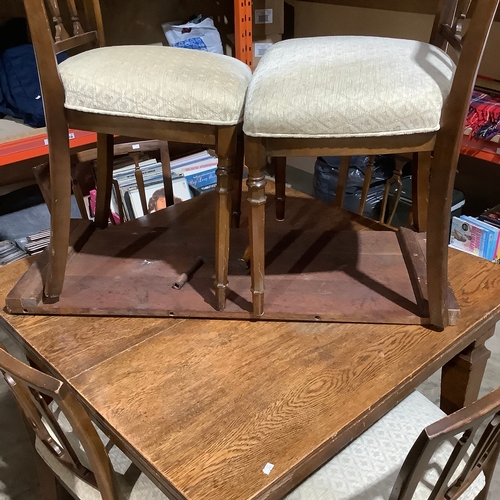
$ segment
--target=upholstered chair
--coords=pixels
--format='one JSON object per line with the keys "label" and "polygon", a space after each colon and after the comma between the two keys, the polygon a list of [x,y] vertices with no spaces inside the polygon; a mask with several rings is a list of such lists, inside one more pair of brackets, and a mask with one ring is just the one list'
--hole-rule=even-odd
{"label": "upholstered chair", "polygon": [[[237,155],[237,138],[240,131],[246,90],[252,73],[245,64],[231,57],[195,50],[155,46],[105,46],[103,24],[98,0],[85,0],[81,5],[72,0],[66,0],[71,29],[67,30],[57,0],[24,0],[39,71],[48,132],[52,202],[51,247],[44,285],[44,301],[56,302],[62,292],[68,251],[70,216],[70,168],[68,138],[68,127],[97,132],[98,158],[96,228],[104,229],[108,224],[112,177],[113,135],[206,145],[214,148],[218,158],[216,201],[216,288],[217,307],[223,310],[225,302],[233,178],[233,169],[238,170],[237,177],[241,178],[243,151]],[[56,56],[62,52],[72,55],[58,65]]]}
{"label": "upholstered chair", "polygon": [[81,404],[74,396],[66,384],[25,364],[12,356],[6,351],[4,346],[0,343],[0,371],[12,392],[21,411],[30,433],[34,433],[34,448],[41,489],[42,500],[56,500],[60,482],[77,500],[164,500],[169,498],[156,487],[92,422]]}
{"label": "upholstered chair", "polygon": [[[246,163],[249,169],[250,230],[253,315],[264,315],[264,261],[265,169],[267,157],[342,155],[341,176],[347,174],[350,155],[417,154],[418,164],[413,180],[417,185],[414,201],[417,206],[415,221],[420,230],[427,229],[426,261],[414,265],[428,271],[417,280],[423,288],[421,320],[442,328],[450,324],[447,273],[447,249],[452,191],[466,111],[483,50],[499,0],[479,0],[471,3],[454,0],[440,0],[429,42],[366,36],[334,36],[288,40],[274,44],[260,61],[248,90],[244,121]],[[466,37],[464,19],[473,12]],[[282,175],[276,188],[283,189]],[[409,252],[410,261],[417,254]],[[283,202],[283,194],[277,197]]]}
{"label": "upholstered chair", "polygon": [[[426,500],[436,499],[463,500],[486,499],[498,456],[500,435],[500,388],[476,402],[448,416],[418,391],[411,394],[338,454],[310,476],[285,498],[291,500]],[[480,427],[483,422],[487,422],[486,427]]]}

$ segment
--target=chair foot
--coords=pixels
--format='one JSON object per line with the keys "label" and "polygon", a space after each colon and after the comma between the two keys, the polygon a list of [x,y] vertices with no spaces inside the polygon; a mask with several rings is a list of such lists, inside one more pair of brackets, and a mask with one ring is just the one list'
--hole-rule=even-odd
{"label": "chair foot", "polygon": [[285,199],[276,198],[275,203],[276,201],[276,220],[279,221],[284,221],[285,217]]}
{"label": "chair foot", "polygon": [[254,292],[252,292],[253,312],[254,316],[262,316],[264,313],[264,293]]}
{"label": "chair foot", "polygon": [[44,304],[53,304],[58,302],[60,298],[60,295],[55,295],[47,296],[44,291],[43,295],[42,300]]}
{"label": "chair foot", "polygon": [[226,292],[227,286],[225,285],[216,285],[215,290],[217,309],[218,311],[222,311],[225,309],[226,301]]}

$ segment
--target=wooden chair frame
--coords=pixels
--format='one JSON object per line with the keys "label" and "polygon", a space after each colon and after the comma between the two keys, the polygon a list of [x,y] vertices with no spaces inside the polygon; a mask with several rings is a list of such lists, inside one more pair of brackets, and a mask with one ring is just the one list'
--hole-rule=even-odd
{"label": "wooden chair frame", "polygon": [[[62,465],[83,480],[99,490],[103,500],[117,500],[117,495],[113,478],[114,472],[104,446],[95,429],[89,417],[82,406],[64,383],[25,364],[10,355],[0,342],[0,371],[4,377],[30,427],[41,442],[58,461]],[[59,407],[66,417],[88,456],[92,471],[82,465],[53,414],[48,407],[46,397],[56,402]],[[46,483],[47,478],[39,478]],[[50,426],[51,433],[49,433],[47,426]],[[55,440],[52,435],[56,436]]]}
{"label": "wooden chair frame", "polygon": [[[422,478],[434,453],[443,442],[461,434],[459,439],[430,495],[428,500],[457,500],[478,476],[482,471],[485,475],[486,485],[476,500],[486,500],[495,467],[499,456],[500,446],[500,387],[479,400],[431,425],[424,429],[407,456],[401,468],[390,496],[388,500],[411,500],[418,484]],[[482,432],[474,449],[457,479],[448,487],[449,482],[470,448],[477,433],[483,423],[490,420]]]}
{"label": "wooden chair frame", "polygon": [[[99,114],[66,109],[64,89],[58,72],[56,55],[62,52],[82,50],[104,46],[104,31],[99,0],[82,0],[87,31],[82,27],[83,19],[74,0],[66,0],[73,28],[71,37],[64,26],[57,0],[46,0],[53,22],[53,30],[48,19],[44,0],[24,0],[25,7],[38,66],[45,112],[49,145],[50,178],[53,195],[51,205],[51,248],[44,285],[44,301],[57,302],[62,291],[68,254],[70,223],[70,159],[68,137],[68,128],[97,132],[97,196],[95,226],[101,230],[108,226],[112,180],[113,135],[198,144],[211,147],[215,150],[218,160],[216,198],[216,301],[218,309],[224,309],[227,284],[230,218],[237,224],[239,219],[239,205],[243,164],[242,142],[237,140],[241,132],[241,125],[222,126],[176,122]],[[236,170],[236,192],[233,194],[233,170]]]}
{"label": "wooden chair frame", "polygon": [[[266,182],[264,171],[267,157],[279,158],[282,165],[286,156],[307,156],[330,155],[342,156],[341,171],[346,175],[351,155],[403,154],[408,153],[418,154],[418,172],[415,179],[416,188],[414,224],[421,229],[427,229],[427,291],[430,322],[440,329],[448,326],[448,283],[447,272],[448,250],[448,231],[454,181],[464,123],[470,97],[483,51],[498,4],[498,0],[441,0],[434,23],[430,43],[444,49],[453,49],[458,64],[450,93],[442,111],[441,128],[437,133],[425,133],[399,136],[356,138],[271,138],[245,136],[245,153],[249,174],[247,182],[251,209],[249,229],[252,260],[251,264],[253,313],[256,317],[264,314],[264,263],[265,189]],[[278,218],[284,214],[284,175],[282,166],[277,180]],[[472,17],[467,35],[463,36],[462,25],[467,13],[472,11]]]}

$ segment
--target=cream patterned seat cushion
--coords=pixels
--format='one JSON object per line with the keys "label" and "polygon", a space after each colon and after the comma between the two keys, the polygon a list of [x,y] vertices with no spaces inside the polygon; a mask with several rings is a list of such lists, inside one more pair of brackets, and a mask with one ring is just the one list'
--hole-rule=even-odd
{"label": "cream patterned seat cushion", "polygon": [[65,107],[69,109],[101,114],[214,125],[234,125],[241,121],[246,90],[251,77],[251,71],[245,64],[231,57],[188,49],[153,46],[116,46],[95,49],[70,57],[59,65],[59,72],[65,91]]}
{"label": "cream patterned seat cushion", "polygon": [[[414,392],[367,430],[347,447],[307,479],[287,496],[285,500],[388,500],[403,462],[415,441],[424,428],[446,416],[442,411],[419,392]],[[453,449],[454,443],[444,442],[431,459],[427,469],[411,500],[427,500],[437,479]],[[485,486],[485,478],[482,472],[462,495],[459,500],[474,500]],[[452,480],[457,477],[465,463],[463,461]]]}
{"label": "cream patterned seat cushion", "polygon": [[359,36],[336,36],[294,39],[277,43],[270,48],[259,63],[249,87],[245,110],[244,131],[248,136],[265,137],[293,137],[330,138],[403,135],[439,130],[442,105],[449,93],[455,69],[453,61],[437,47],[419,41]]}

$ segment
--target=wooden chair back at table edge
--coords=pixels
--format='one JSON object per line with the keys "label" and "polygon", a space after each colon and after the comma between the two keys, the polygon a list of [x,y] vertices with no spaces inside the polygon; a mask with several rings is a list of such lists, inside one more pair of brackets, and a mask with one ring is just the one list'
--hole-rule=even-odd
{"label": "wooden chair back at table edge", "polygon": [[[83,480],[99,490],[103,500],[117,500],[113,477],[113,470],[104,446],[88,416],[82,406],[64,383],[27,365],[10,355],[0,342],[0,370],[15,398],[29,427],[41,442],[58,461],[62,465]],[[92,468],[92,472],[80,463],[76,454],[47,404],[45,397],[51,398],[55,402],[66,417],[84,449]]]}
{"label": "wooden chair back at table edge", "polygon": [[[56,56],[64,52],[72,55],[105,46],[104,31],[99,0],[67,0],[60,6],[58,0],[24,0],[25,8],[36,57],[42,92],[49,144],[49,161],[52,192],[58,194],[52,198],[51,221],[51,250],[44,280],[43,300],[50,303],[57,302],[62,291],[68,254],[70,223],[70,186],[68,129],[72,128],[97,132],[98,166],[97,193],[95,227],[102,229],[108,226],[112,182],[111,173],[114,135],[196,144],[213,148],[218,158],[216,197],[217,201],[216,214],[217,225],[216,278],[215,289],[218,309],[224,309],[227,284],[227,266],[229,247],[229,227],[231,220],[237,227],[239,223],[241,194],[241,180],[243,172],[243,147],[241,120],[236,124],[231,117],[219,122],[202,116],[192,120],[163,117],[142,117],[111,112],[102,113],[64,108],[67,94],[60,76]],[[227,72],[228,78],[238,81],[235,64],[229,71],[227,63],[219,63],[212,82],[204,81],[203,85],[214,84]],[[72,30],[67,30],[65,23],[69,16]],[[237,182],[233,191],[233,172]]]}
{"label": "wooden chair back at table edge", "polygon": [[[486,483],[477,500],[486,500],[489,488],[499,455],[500,447],[500,387],[470,405],[432,424],[424,429],[409,452],[401,468],[390,496],[388,500],[411,500],[418,484],[422,479],[434,453],[444,441],[451,439],[461,434],[428,499],[429,500],[458,500],[463,493],[473,482],[482,471],[485,475]],[[448,486],[452,478],[465,456],[466,464],[456,479]],[[467,453],[473,444],[474,440],[476,443],[470,456],[466,458]],[[479,429],[488,421],[484,429],[478,434]]]}

